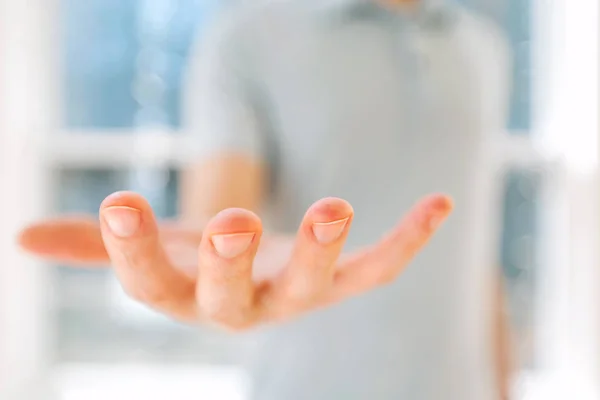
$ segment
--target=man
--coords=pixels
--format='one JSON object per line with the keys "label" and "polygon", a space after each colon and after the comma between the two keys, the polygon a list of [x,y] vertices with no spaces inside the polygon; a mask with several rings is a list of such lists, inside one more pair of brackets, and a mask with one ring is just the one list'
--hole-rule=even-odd
{"label": "man", "polygon": [[[111,262],[125,289],[135,298],[179,320],[212,322],[238,331],[265,324],[259,353],[251,367],[254,400],[347,399],[488,400],[506,397],[508,372],[498,291],[491,217],[495,199],[486,138],[502,131],[506,111],[509,61],[502,37],[489,23],[452,4],[430,1],[395,0],[388,3],[371,0],[287,0],[244,7],[220,22],[199,51],[189,82],[188,115],[198,162],[186,179],[182,217],[187,224],[204,227],[202,233],[175,225],[162,225],[159,231],[147,202],[133,193],[118,193],[107,198],[101,207],[100,225],[80,219],[60,219],[31,226],[20,238],[24,247],[48,258],[80,262]],[[394,280],[452,211],[451,199],[431,192],[445,192],[454,199],[454,214],[411,266]],[[261,220],[250,211],[265,212],[269,228],[284,234],[263,236]],[[412,209],[401,222],[395,223],[400,210]],[[301,223],[295,238],[286,236]],[[358,246],[375,242],[373,246],[359,251]],[[344,245],[352,252],[340,258]]]}

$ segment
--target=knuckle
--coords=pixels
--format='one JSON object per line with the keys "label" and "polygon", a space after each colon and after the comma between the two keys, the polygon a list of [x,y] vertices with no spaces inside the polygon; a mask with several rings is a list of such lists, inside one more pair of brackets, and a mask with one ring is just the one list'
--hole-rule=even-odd
{"label": "knuckle", "polygon": [[255,325],[255,324],[247,320],[243,320],[241,321],[229,321],[231,322],[225,324],[221,324],[224,329],[230,332],[235,333],[242,333],[250,331]]}
{"label": "knuckle", "polygon": [[157,286],[151,285],[141,286],[143,285],[137,285],[130,288],[129,289],[125,288],[126,293],[133,299],[139,302],[146,304],[160,304],[166,302],[168,298],[167,292],[162,288]]}
{"label": "knuckle", "polygon": [[396,280],[397,274],[395,270],[391,268],[383,268],[385,269],[381,269],[377,275],[375,280],[376,284],[381,285],[385,285],[390,284]]}
{"label": "knuckle", "polygon": [[201,305],[200,308],[202,315],[212,322],[221,325],[228,325],[229,317],[228,313],[224,311],[221,307],[213,306]]}
{"label": "knuckle", "polygon": [[311,279],[296,279],[287,286],[285,293],[288,302],[297,306],[307,306],[317,301],[325,292],[325,288],[320,285],[315,284]]}
{"label": "knuckle", "polygon": [[219,302],[200,302],[199,305],[200,312],[203,317],[212,323],[232,332],[243,332],[248,330],[255,325],[255,319],[252,315],[252,312],[245,308],[238,308],[234,309],[225,306]]}
{"label": "knuckle", "polygon": [[286,291],[285,296],[290,303],[295,304],[302,304],[308,301],[312,296],[312,292],[309,288],[303,287],[300,285],[290,285]]}

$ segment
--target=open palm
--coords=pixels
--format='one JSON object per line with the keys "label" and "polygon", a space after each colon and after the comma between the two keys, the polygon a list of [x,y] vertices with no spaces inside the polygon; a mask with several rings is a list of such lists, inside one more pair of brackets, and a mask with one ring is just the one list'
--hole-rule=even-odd
{"label": "open palm", "polygon": [[20,237],[20,245],[28,251],[47,259],[76,265],[99,266],[112,265],[126,292],[135,299],[175,318],[190,322],[200,321],[214,323],[235,330],[246,329],[261,323],[285,320],[304,312],[343,300],[392,281],[421,249],[451,212],[452,204],[448,197],[434,194],[419,201],[395,228],[374,245],[349,254],[341,254],[353,217],[352,207],[344,200],[333,198],[322,199],[309,208],[295,237],[262,234],[261,220],[252,212],[241,209],[227,209],[212,218],[202,231],[188,228],[176,223],[157,223],[149,204],[136,193],[120,192],[108,197],[100,207],[100,221],[85,217],[67,217],[35,223],[24,230]]}

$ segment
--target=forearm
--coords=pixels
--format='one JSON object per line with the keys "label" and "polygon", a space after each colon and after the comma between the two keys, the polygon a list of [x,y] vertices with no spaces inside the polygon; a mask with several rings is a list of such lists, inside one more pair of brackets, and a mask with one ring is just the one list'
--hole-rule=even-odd
{"label": "forearm", "polygon": [[216,156],[188,168],[184,171],[180,187],[180,212],[179,219],[185,223],[193,224],[196,228],[204,226],[214,215],[227,208],[243,208],[257,213],[262,206],[267,178],[267,171],[261,162],[239,155],[230,154]]}
{"label": "forearm", "polygon": [[501,400],[509,400],[512,389],[512,380],[516,371],[515,352],[511,326],[510,324],[506,294],[502,280],[498,280],[495,298],[494,339],[493,337],[496,376]]}

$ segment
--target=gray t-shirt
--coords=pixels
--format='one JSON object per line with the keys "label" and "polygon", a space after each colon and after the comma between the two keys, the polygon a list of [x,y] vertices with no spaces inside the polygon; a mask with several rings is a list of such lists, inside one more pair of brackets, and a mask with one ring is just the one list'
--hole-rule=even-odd
{"label": "gray t-shirt", "polygon": [[496,213],[492,212],[496,198],[488,143],[504,130],[510,62],[504,38],[492,23],[459,7],[433,1],[422,2],[419,11],[394,13],[366,0],[284,0],[257,4],[237,10],[219,23],[217,28],[201,46],[190,76],[187,118],[197,148],[204,152],[237,151],[267,160],[274,175],[268,213],[273,229],[295,231],[307,208],[321,197],[336,196],[349,200],[356,211],[348,248],[376,241],[420,196],[440,191],[454,196],[457,211],[421,255],[395,283],[339,305],[261,332],[261,344],[250,368],[256,400],[408,399],[413,400],[486,400],[495,398],[492,369],[491,288],[495,271]]}

